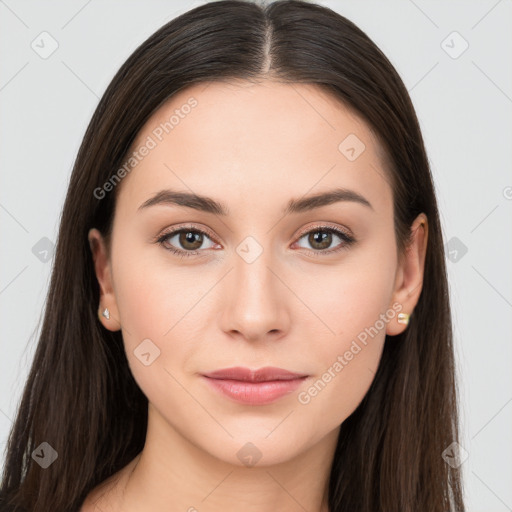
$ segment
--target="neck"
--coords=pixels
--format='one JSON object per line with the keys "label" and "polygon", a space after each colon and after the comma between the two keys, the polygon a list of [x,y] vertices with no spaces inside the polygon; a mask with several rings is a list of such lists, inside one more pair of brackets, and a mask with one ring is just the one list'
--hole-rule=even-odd
{"label": "neck", "polygon": [[216,511],[273,512],[277,510],[289,512],[328,512],[328,487],[330,471],[339,429],[333,431],[310,448],[296,455],[293,459],[265,465],[259,462],[250,467],[240,464],[234,464],[213,456],[191,442],[173,427],[150,405],[146,441],[143,451],[131,464],[120,493],[123,512],[140,511],[178,511],[197,512]]}

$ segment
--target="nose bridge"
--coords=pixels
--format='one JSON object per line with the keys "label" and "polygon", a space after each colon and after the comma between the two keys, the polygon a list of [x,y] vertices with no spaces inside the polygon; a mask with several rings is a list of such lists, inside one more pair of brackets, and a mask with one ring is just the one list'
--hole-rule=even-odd
{"label": "nose bridge", "polygon": [[236,330],[250,338],[257,338],[271,331],[285,328],[283,321],[285,316],[284,309],[284,302],[280,288],[282,284],[274,273],[275,259],[270,248],[264,246],[253,237],[248,236],[237,246],[233,261],[234,266],[230,283],[229,298],[224,317],[225,324],[224,328],[229,331]]}
{"label": "nose bridge", "polygon": [[248,306],[261,308],[273,301],[276,295],[275,276],[269,269],[274,264],[275,258],[272,256],[270,247],[264,247],[252,237],[247,237],[236,249],[236,255],[234,263],[234,277],[236,290],[235,292],[238,296],[238,300],[243,302]]}

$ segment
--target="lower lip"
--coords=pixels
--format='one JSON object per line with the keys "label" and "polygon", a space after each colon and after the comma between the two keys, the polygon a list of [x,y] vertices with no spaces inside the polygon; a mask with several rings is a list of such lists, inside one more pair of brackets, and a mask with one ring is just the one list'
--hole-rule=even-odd
{"label": "lower lip", "polygon": [[215,389],[221,392],[226,396],[240,403],[252,405],[263,405],[272,403],[297,389],[307,377],[305,377],[289,380],[258,382],[252,382],[223,379],[216,379],[204,377],[207,382]]}

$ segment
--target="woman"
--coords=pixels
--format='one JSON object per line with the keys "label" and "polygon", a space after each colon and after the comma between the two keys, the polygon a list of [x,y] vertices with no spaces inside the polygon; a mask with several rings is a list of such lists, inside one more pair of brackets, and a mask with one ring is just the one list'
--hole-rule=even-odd
{"label": "woman", "polygon": [[328,8],[296,0],[275,2],[267,6],[232,0],[209,3],[187,12],[160,28],[131,55],[110,83],[93,116],[76,159],[63,211],[42,333],[10,438],[1,489],[10,510],[51,511],[267,510],[444,512],[464,510],[459,464],[445,463],[444,450],[458,446],[458,418],[451,320],[441,229],[432,178],[417,118],[406,89],[390,62],[367,36],[351,22]]}

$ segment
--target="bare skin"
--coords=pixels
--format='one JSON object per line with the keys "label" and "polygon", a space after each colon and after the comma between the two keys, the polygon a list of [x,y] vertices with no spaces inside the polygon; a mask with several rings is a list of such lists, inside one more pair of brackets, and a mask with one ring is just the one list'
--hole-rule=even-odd
{"label": "bare skin", "polygon": [[[265,81],[257,85],[245,82],[197,84],[173,97],[150,118],[132,146],[137,149],[155,129],[193,96],[198,104],[122,179],[114,220],[111,259],[107,255],[101,233],[91,228],[89,238],[101,295],[101,309],[109,308],[111,319],[100,319],[106,329],[122,331],[127,357],[134,377],[149,401],[148,433],[143,451],[127,466],[89,494],[80,512],[152,512],[165,511],[328,512],[329,475],[340,426],[366,395],[379,364],[386,334],[393,337],[408,327],[398,322],[396,312],[412,313],[421,293],[428,230],[426,217],[421,213],[412,225],[413,241],[403,260],[399,260],[394,232],[392,194],[383,166],[379,144],[369,127],[346,107],[314,86]],[[269,405],[249,405],[236,402],[209,387],[201,373],[233,366],[259,367],[274,366],[309,375],[297,390]],[[208,196],[225,205],[230,214],[225,216],[170,204],[159,204],[139,209],[140,205],[164,188]],[[342,187],[357,192],[372,205],[343,201],[300,212],[283,214],[289,201]],[[161,351],[150,365],[143,364],[133,351],[147,338]],[[351,133],[366,145],[357,158],[350,160],[338,146]],[[162,245],[153,241],[161,235],[186,225],[185,231],[208,231],[190,240],[174,232]],[[238,455],[253,444],[261,458],[250,468]],[[314,238],[322,226],[341,229],[356,239],[351,245],[333,231]],[[361,344],[361,334],[373,327],[378,331]],[[194,254],[183,258],[171,252],[169,247]],[[332,369],[342,355],[342,370]],[[325,384],[319,391],[311,388],[320,380]],[[244,254],[257,256],[249,264]],[[353,351],[354,339],[361,350]]]}

